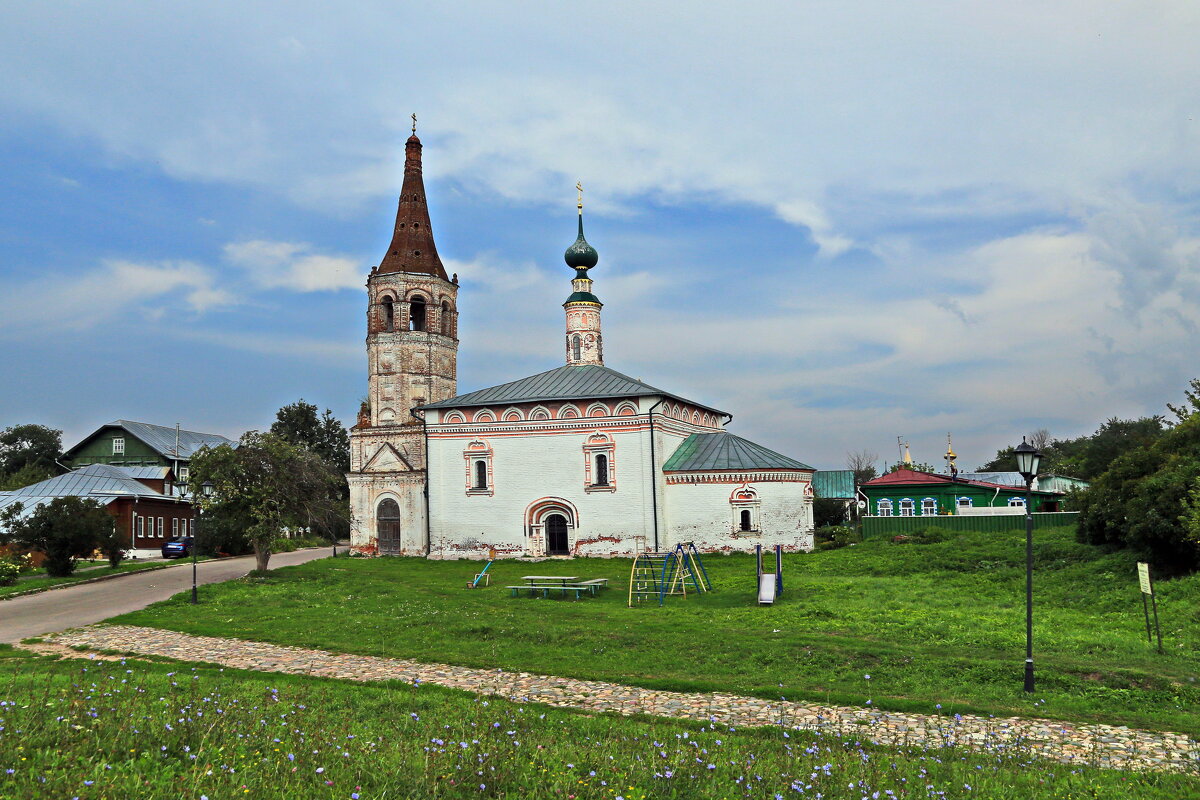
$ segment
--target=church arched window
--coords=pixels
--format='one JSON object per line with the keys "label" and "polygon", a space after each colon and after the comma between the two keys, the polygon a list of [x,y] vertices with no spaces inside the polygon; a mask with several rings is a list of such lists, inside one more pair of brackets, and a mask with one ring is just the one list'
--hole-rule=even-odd
{"label": "church arched window", "polygon": [[605,486],[609,485],[608,468],[608,457],[602,453],[596,456],[596,479],[595,484],[598,486]]}
{"label": "church arched window", "polygon": [[414,295],[410,300],[410,324],[409,329],[415,331],[422,331],[426,330],[426,301],[421,295]]}
{"label": "church arched window", "polygon": [[750,509],[742,509],[740,512],[740,517],[739,526],[741,531],[749,531],[753,530],[752,525],[752,517]]}
{"label": "church arched window", "polygon": [[581,361],[581,340],[580,336],[576,334],[572,338],[573,357],[575,361]]}
{"label": "church arched window", "polygon": [[395,321],[394,308],[394,303],[391,297],[384,297],[382,302],[383,310],[383,329],[390,332],[394,330]]}
{"label": "church arched window", "polygon": [[450,307],[448,301],[442,301],[440,308],[440,313],[441,333],[445,336],[452,336],[452,320]]}
{"label": "church arched window", "polygon": [[487,480],[487,466],[486,461],[482,460],[475,461],[475,480],[473,489],[488,489]]}

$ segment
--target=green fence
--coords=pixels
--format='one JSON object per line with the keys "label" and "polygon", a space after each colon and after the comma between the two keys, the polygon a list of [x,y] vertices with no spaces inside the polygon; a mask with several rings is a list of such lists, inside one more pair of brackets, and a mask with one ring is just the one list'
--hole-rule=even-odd
{"label": "green fence", "polygon": [[[868,516],[862,517],[862,535],[864,540],[912,533],[916,530],[928,527],[937,527],[951,531],[970,531],[984,533],[993,533],[1024,530],[1025,515],[974,516],[946,515],[939,516],[887,517]],[[1078,512],[1041,512],[1033,514],[1035,530],[1076,524]]]}

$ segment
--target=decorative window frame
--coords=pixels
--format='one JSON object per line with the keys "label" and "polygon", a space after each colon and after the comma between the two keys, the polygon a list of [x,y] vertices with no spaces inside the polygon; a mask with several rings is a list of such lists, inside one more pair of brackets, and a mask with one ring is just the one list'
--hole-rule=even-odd
{"label": "decorative window frame", "polygon": [[[936,516],[938,513],[938,502],[936,498],[930,497],[926,497],[921,499],[921,516]],[[927,504],[931,504],[933,509],[927,513]]]}
{"label": "decorative window frame", "polygon": [[1018,507],[1023,508],[1027,505],[1024,497],[1013,496],[1008,499],[1008,507]]}
{"label": "decorative window frame", "polygon": [[973,498],[968,496],[960,496],[956,497],[955,506],[957,508],[969,508],[973,507]]}
{"label": "decorative window frame", "polygon": [[893,501],[888,498],[881,498],[876,501],[877,506],[876,511],[876,516],[889,517],[893,516],[895,510]]}
{"label": "decorative window frame", "polygon": [[[598,431],[586,437],[582,448],[584,459],[584,489],[585,493],[602,492],[615,492],[617,488],[617,478],[615,452],[615,441],[608,435]],[[608,463],[608,484],[600,485],[594,483],[596,471],[596,456],[602,454],[606,456]]]}
{"label": "decorative window frame", "polygon": [[125,438],[123,437],[112,437],[112,455],[125,455]]}
{"label": "decorative window frame", "polygon": [[532,421],[544,421],[552,419],[552,415],[547,407],[540,405],[532,409],[529,414],[528,419]]}
{"label": "decorative window frame", "polygon": [[461,411],[454,410],[454,411],[447,412],[440,422],[447,424],[463,424],[467,421],[464,415]]}
{"label": "decorative window frame", "polygon": [[903,498],[899,500],[898,506],[899,516],[904,517],[915,517],[917,508],[916,501],[911,498]]}
{"label": "decorative window frame", "polygon": [[[465,493],[469,496],[493,496],[495,491],[494,466],[494,451],[484,440],[474,440],[468,444],[463,454],[465,465]],[[481,461],[486,464],[487,486],[483,488],[477,488],[475,484],[475,464]]]}
{"label": "decorative window frame", "polygon": [[567,403],[558,409],[557,416],[558,419],[576,419],[582,416],[578,408],[573,403]]}
{"label": "decorative window frame", "polygon": [[615,416],[636,416],[638,413],[637,407],[632,403],[627,401],[619,404],[612,414]]}
{"label": "decorative window frame", "polygon": [[519,422],[524,420],[524,415],[520,409],[514,406],[515,407],[510,407],[504,411],[501,417],[502,421],[507,422]]}
{"label": "decorative window frame", "polygon": [[[741,537],[761,535],[762,531],[761,510],[761,501],[756,490],[748,484],[744,484],[732,492],[729,499],[731,510],[731,534],[735,537]],[[748,531],[741,528],[741,519],[742,511],[749,511],[751,527]]]}
{"label": "decorative window frame", "polygon": [[484,408],[475,412],[473,418],[473,422],[478,423],[494,423],[496,420],[496,416],[494,412],[488,408]]}

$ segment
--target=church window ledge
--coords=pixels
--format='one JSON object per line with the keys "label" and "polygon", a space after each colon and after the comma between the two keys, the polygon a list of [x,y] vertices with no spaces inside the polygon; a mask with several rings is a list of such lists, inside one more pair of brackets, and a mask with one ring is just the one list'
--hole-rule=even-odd
{"label": "church window ledge", "polygon": [[494,496],[494,488],[493,450],[486,443],[480,440],[476,440],[469,443],[464,453],[466,472],[465,492],[467,496]]}

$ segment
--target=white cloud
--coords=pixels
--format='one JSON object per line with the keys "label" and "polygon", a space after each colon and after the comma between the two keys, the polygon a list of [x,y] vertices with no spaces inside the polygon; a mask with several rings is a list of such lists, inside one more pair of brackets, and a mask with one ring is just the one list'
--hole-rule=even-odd
{"label": "white cloud", "polygon": [[275,241],[255,240],[227,244],[224,248],[224,256],[228,261],[244,270],[247,278],[259,288],[281,289],[296,292],[332,291],[364,287],[367,270],[356,259],[312,253],[310,244]]}
{"label": "white cloud", "polygon": [[75,331],[99,325],[118,318],[135,308],[147,313],[178,309],[200,313],[232,304],[235,300],[228,292],[215,286],[212,272],[197,264],[184,261],[145,263],[118,260],[105,260],[100,267],[79,275],[53,273],[38,281],[4,286],[1,296],[0,333],[16,336],[47,329]]}

